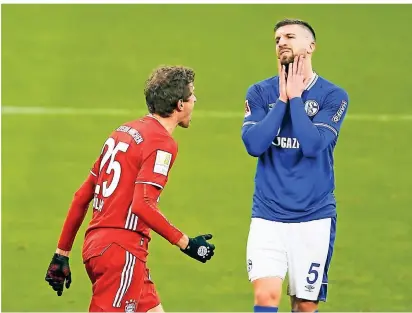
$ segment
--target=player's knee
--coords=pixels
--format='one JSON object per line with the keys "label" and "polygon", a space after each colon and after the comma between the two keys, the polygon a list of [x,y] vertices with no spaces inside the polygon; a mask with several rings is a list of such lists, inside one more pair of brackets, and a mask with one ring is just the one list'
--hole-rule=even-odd
{"label": "player's knee", "polygon": [[258,280],[254,282],[254,291],[255,305],[266,306],[278,306],[280,301],[282,284],[282,280],[279,278],[272,278],[270,279]]}
{"label": "player's knee", "polygon": [[271,291],[264,290],[260,290],[255,292],[255,305],[266,306],[276,306],[279,304],[280,296],[277,294]]}
{"label": "player's knee", "polygon": [[318,302],[299,299],[297,298],[295,302],[295,306],[294,307],[296,311],[301,312],[314,312],[318,310]]}

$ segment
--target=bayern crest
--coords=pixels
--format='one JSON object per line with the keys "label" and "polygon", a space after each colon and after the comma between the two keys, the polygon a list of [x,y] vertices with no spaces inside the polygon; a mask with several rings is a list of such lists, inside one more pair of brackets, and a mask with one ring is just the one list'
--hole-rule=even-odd
{"label": "bayern crest", "polygon": [[136,312],[136,301],[132,299],[128,301],[126,301],[125,309],[125,312]]}
{"label": "bayern crest", "polygon": [[312,117],[313,116],[317,114],[319,110],[319,104],[314,100],[307,100],[304,105],[305,110],[308,116]]}

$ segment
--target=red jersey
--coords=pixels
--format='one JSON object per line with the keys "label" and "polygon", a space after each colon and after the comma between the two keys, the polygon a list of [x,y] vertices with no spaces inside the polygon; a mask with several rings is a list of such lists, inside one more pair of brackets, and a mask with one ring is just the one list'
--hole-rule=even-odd
{"label": "red jersey", "polygon": [[[84,198],[89,203],[92,199],[93,216],[87,229],[83,249],[83,257],[84,261],[97,254],[113,242],[120,244],[144,261],[147,255],[147,245],[150,240],[150,228],[154,229],[172,243],[176,243],[183,235],[180,231],[170,224],[158,210],[156,206],[160,192],[166,185],[170,171],[177,155],[177,145],[171,136],[158,120],[151,116],[145,117],[125,124],[117,128],[105,142],[101,152],[90,173],[91,183],[83,185],[80,190],[86,190]],[[59,243],[59,248],[66,250],[73,242],[71,230],[65,235],[64,228]],[[157,199],[150,200],[155,195]]]}

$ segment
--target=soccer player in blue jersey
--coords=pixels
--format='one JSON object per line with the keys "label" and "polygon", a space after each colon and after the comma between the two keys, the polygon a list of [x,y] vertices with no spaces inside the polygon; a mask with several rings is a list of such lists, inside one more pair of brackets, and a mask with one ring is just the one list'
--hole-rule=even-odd
{"label": "soccer player in blue jersey", "polygon": [[252,156],[258,158],[253,199],[252,216],[247,245],[247,267],[249,279],[254,285],[254,312],[277,312],[281,296],[282,285],[287,272],[289,277],[288,293],[291,297],[292,311],[313,312],[318,310],[318,301],[326,301],[328,273],[334,245],[336,225],[336,203],[334,195],[334,161],[333,154],[348,107],[348,95],[345,90],[315,73],[312,67],[312,58],[316,45],[315,31],[306,21],[285,19],[277,23],[274,29],[279,71],[278,75],[256,83],[248,88],[245,106],[245,117],[242,129],[242,139],[248,153]]}

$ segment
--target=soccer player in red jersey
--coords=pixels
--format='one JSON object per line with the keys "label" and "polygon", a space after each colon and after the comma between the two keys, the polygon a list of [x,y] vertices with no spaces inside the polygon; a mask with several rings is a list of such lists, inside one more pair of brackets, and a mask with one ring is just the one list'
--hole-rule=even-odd
{"label": "soccer player in red jersey", "polygon": [[167,183],[170,171],[177,155],[177,144],[171,136],[177,125],[188,129],[196,99],[194,92],[194,82],[195,74],[192,69],[180,66],[164,66],[155,70],[148,79],[144,91],[149,114],[141,118],[121,125],[108,137],[103,146],[101,152],[87,178],[75,194],[65,220],[56,251],[49,266],[45,279],[61,297],[65,283],[67,289],[72,282],[69,264],[69,255],[76,235],[92,201],[93,215],[86,231],[82,254],[84,264],[92,285],[93,292],[89,312],[164,312],[146,266],[151,228],[190,257],[204,263],[214,255],[215,246],[207,241],[213,237],[209,234],[190,238],[170,223],[158,209],[157,204],[161,192]]}

